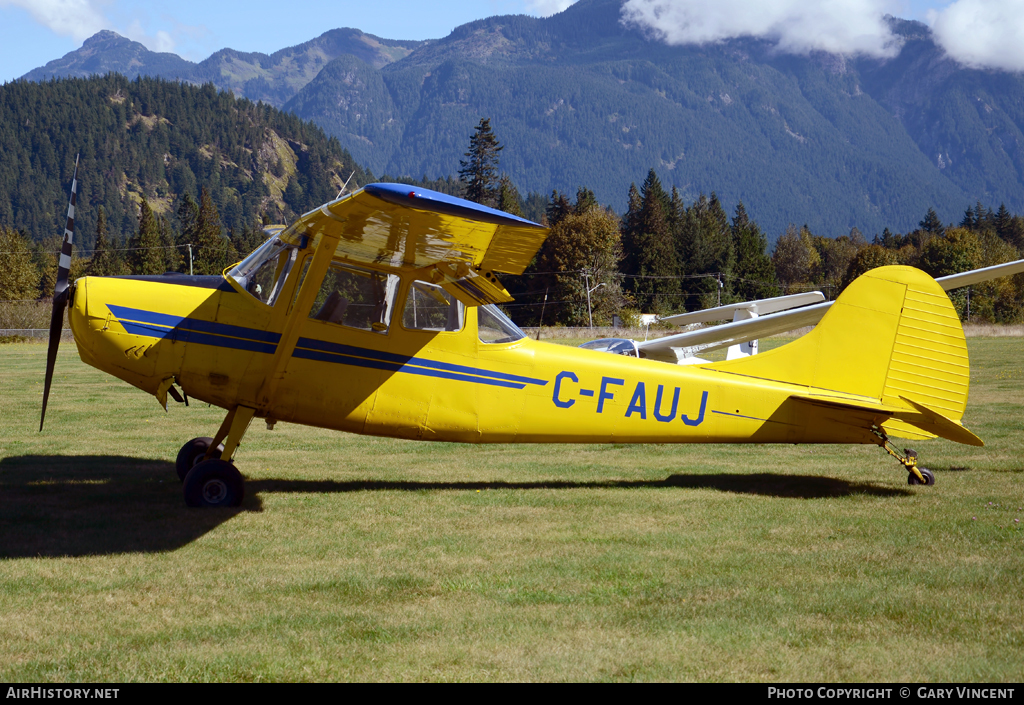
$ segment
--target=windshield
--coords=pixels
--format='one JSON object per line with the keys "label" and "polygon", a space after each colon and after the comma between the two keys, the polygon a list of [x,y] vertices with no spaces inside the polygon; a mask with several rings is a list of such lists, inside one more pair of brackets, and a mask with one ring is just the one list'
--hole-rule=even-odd
{"label": "windshield", "polygon": [[478,306],[478,317],[479,339],[485,343],[509,343],[525,338],[525,334],[502,312],[493,304]]}
{"label": "windshield", "polygon": [[250,294],[265,304],[273,305],[280,294],[284,283],[297,257],[298,251],[292,246],[282,242],[274,235],[227,273],[231,277]]}
{"label": "windshield", "polygon": [[580,348],[628,356],[640,357],[636,344],[633,340],[627,339],[619,339],[608,338],[604,339],[599,339],[581,344]]}

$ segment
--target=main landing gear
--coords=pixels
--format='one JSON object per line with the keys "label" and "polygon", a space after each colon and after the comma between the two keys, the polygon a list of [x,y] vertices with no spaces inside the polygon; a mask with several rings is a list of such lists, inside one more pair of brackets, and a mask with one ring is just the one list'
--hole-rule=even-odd
{"label": "main landing gear", "polygon": [[236,407],[231,409],[214,438],[204,437],[194,438],[183,445],[176,459],[176,471],[183,484],[185,502],[188,507],[238,507],[244,498],[244,478],[230,461],[256,410],[245,407]]}
{"label": "main landing gear", "polygon": [[878,438],[878,445],[886,450],[890,455],[898,460],[908,471],[908,485],[923,485],[930,486],[935,484],[935,476],[931,470],[917,465],[918,453],[912,449],[904,449],[902,453],[889,439],[887,435],[877,429],[873,429],[872,433]]}

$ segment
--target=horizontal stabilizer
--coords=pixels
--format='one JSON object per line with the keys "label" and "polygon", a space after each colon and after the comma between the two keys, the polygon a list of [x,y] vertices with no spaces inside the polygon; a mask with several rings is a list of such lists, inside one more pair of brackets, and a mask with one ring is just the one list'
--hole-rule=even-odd
{"label": "horizontal stabilizer", "polygon": [[948,418],[937,411],[905,397],[901,396],[900,399],[909,404],[924,418],[920,419],[915,419],[903,414],[897,414],[896,417],[940,437],[962,444],[980,447],[984,445],[982,440],[959,423]]}
{"label": "horizontal stabilizer", "polygon": [[[896,436],[915,440],[930,438],[938,436],[954,442],[974,446],[984,446],[983,441],[959,423],[924,405],[901,396],[901,400],[910,405],[910,409],[875,402],[868,400],[855,400],[818,395],[792,395],[792,399],[819,407],[850,412],[849,422],[853,425],[861,425],[869,420]],[[915,428],[903,431],[887,428],[888,424],[882,419],[894,419]]]}

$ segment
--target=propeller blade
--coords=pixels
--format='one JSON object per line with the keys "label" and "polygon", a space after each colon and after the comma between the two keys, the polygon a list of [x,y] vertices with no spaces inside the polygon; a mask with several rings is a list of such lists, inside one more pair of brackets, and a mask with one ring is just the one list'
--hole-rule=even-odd
{"label": "propeller blade", "polygon": [[72,185],[67,220],[59,259],[58,272],[54,293],[48,344],[46,372],[40,423],[40,433],[43,427],[54,367],[63,327],[63,319],[68,297],[68,282],[71,263],[77,184],[77,171],[79,158],[77,155]]}

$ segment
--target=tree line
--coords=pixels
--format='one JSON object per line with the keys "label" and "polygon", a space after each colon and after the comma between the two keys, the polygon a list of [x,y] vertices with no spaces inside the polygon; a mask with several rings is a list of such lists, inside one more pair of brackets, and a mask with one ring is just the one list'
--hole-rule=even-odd
{"label": "tree line", "polygon": [[[818,288],[833,300],[856,276],[878,265],[901,264],[919,267],[935,277],[1021,258],[1024,247],[1024,217],[978,203],[966,209],[960,224],[943,224],[931,208],[913,232],[893,233],[887,229],[869,241],[856,229],[837,237],[813,234],[807,226],[790,226],[769,252],[769,239],[740,201],[728,210],[713,191],[686,204],[676,188],[666,191],[653,168],[639,187],[633,184],[628,191],[628,210],[621,216],[598,202],[592,190],[582,185],[574,196],[558,192],[521,196],[513,181],[498,169],[502,148],[486,118],[475,129],[458,176],[416,179],[385,177],[453,194],[549,225],[550,236],[522,276],[502,278],[515,300],[507,309],[521,325],[609,325],[616,315],[628,321],[640,313],[669,314]],[[167,271],[214,275],[241,258],[263,241],[262,226],[266,212],[239,226],[225,228],[213,187],[202,185],[196,198],[188,188],[177,198],[173,211],[155,209],[144,192],[130,199],[134,213],[129,233],[111,227],[105,205],[97,205],[91,231],[75,238],[92,246],[76,249],[71,276],[163,273]],[[0,224],[0,301],[29,300],[52,295],[60,238],[56,235],[34,242],[25,231]],[[1002,322],[1024,320],[1024,277],[1013,277],[952,294],[962,318]],[[308,189],[326,202],[335,195]],[[369,182],[373,174],[360,170],[359,176]]]}

